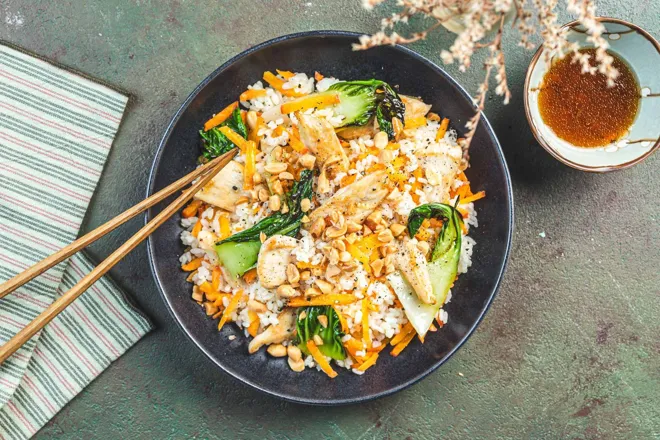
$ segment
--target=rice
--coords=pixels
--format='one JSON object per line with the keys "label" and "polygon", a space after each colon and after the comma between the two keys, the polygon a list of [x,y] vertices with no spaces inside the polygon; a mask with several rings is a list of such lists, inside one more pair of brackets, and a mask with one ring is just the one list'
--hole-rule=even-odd
{"label": "rice", "polygon": [[[285,95],[292,93],[303,94],[327,91],[338,79],[327,77],[318,81],[303,73],[296,73],[287,78],[279,77],[284,82],[279,91],[260,80],[248,86],[248,90],[264,90],[263,96],[241,102],[242,107],[261,113],[265,123],[257,131],[260,149],[256,162],[256,171],[262,180],[253,189],[244,191],[244,200],[228,212],[205,202],[200,205],[195,215],[181,219],[181,241],[185,249],[179,258],[180,265],[193,267],[188,278],[198,291],[205,291],[201,305],[211,301],[220,312],[216,316],[224,315],[247,335],[262,332],[272,326],[278,326],[290,300],[280,295],[276,287],[265,287],[259,277],[249,283],[231,278],[227,270],[220,265],[214,246],[223,232],[222,218],[229,220],[230,235],[246,230],[272,214],[268,201],[259,198],[257,188],[265,188],[271,198],[278,176],[268,176],[265,170],[266,163],[283,159],[274,159],[274,154],[301,155],[291,147],[293,133],[301,129],[299,118],[293,113],[286,115],[281,113],[281,104],[297,98]],[[402,182],[394,186],[375,209],[386,226],[397,224],[405,225],[411,210],[422,204],[441,201],[453,205],[458,197],[453,194],[470,188],[459,176],[462,152],[457,143],[457,132],[449,129],[439,141],[435,140],[440,122],[429,119],[420,127],[405,130],[405,135],[387,155],[376,149],[373,137],[368,134],[343,142],[343,149],[350,166],[330,176],[327,193],[314,195],[308,215],[351,181],[358,182],[383,168],[389,177],[402,172]],[[352,246],[347,240],[338,245],[336,239],[311,234],[312,221],[304,222],[290,251],[289,264],[295,267],[300,279],[291,285],[300,293],[330,283],[333,294],[354,295],[355,301],[349,304],[335,305],[334,310],[342,316],[347,327],[341,341],[345,346],[354,340],[362,340],[366,333],[371,346],[347,354],[344,359],[334,360],[326,356],[337,367],[349,370],[356,374],[365,374],[359,367],[372,353],[386,348],[388,342],[410,326],[406,312],[385,276],[375,277],[371,265],[374,255],[386,262],[386,254],[370,254],[366,267],[350,252],[355,266],[329,275],[330,265],[339,267],[344,263],[332,260]],[[472,264],[475,239],[463,234],[458,269],[459,274],[466,273]],[[332,107],[307,109],[304,113],[328,122],[332,127],[341,127],[345,116],[335,113]],[[479,226],[474,202],[461,204],[466,231]],[[302,367],[322,369],[312,355],[302,355]],[[442,308],[436,314],[437,322],[448,323],[448,312]],[[246,155],[241,151],[233,160],[246,167]],[[296,341],[289,338],[278,342],[292,349]],[[363,239],[368,232],[362,229],[353,235]],[[448,291],[445,304],[451,302],[453,291]],[[365,309],[368,331],[362,327]],[[432,232],[427,240],[432,246],[435,236]],[[429,167],[433,167],[437,175],[430,174]],[[207,294],[210,286],[218,290]],[[228,312],[233,300],[236,307]],[[403,166],[395,168],[395,161]]]}

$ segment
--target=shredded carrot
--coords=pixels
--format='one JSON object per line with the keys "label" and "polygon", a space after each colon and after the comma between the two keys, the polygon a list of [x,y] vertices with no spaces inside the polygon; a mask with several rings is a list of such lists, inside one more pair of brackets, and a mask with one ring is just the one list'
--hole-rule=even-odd
{"label": "shredded carrot", "polygon": [[435,137],[436,142],[438,142],[442,139],[443,139],[447,131],[450,122],[448,118],[443,118],[441,122]]}
{"label": "shredded carrot", "polygon": [[257,275],[257,271],[256,268],[255,268],[248,270],[243,276],[243,280],[248,284],[249,284],[253,283],[256,279]]}
{"label": "shredded carrot", "polygon": [[377,353],[383,350],[388,345],[387,343],[388,341],[384,340],[378,347],[374,348],[373,346],[367,350],[368,352],[373,353]]}
{"label": "shredded carrot", "polygon": [[406,118],[404,128],[407,129],[413,129],[427,125],[426,124],[426,119],[423,115],[419,117],[413,118]]}
{"label": "shredded carrot", "polygon": [[198,209],[201,205],[203,201],[195,199],[182,211],[182,217],[184,218],[188,218],[192,217],[196,214]]}
{"label": "shredded carrot", "polygon": [[224,308],[224,298],[226,297],[230,299],[231,301],[231,296],[233,295],[226,293],[219,293],[217,294],[217,298],[214,302],[214,304],[215,306]]}
{"label": "shredded carrot", "polygon": [[200,285],[199,284],[199,289],[206,295],[206,299],[209,301],[215,301],[217,298],[218,294],[217,290],[213,289],[213,288],[212,284],[206,281]]}
{"label": "shredded carrot", "polygon": [[191,236],[192,234],[196,239],[201,229],[202,231],[202,225],[201,220],[198,220],[195,224],[191,232]]}
{"label": "shredded carrot", "polygon": [[364,341],[367,348],[371,348],[372,342],[369,332],[369,306],[370,302],[368,298],[364,298],[361,305],[362,315],[362,336]]}
{"label": "shredded carrot", "polygon": [[437,317],[436,316],[436,321],[438,324],[439,328],[442,328],[444,326],[444,322],[443,322]]}
{"label": "shredded carrot", "polygon": [[317,71],[315,71],[314,77],[316,81],[321,81],[324,77],[324,75],[323,75]]}
{"label": "shredded carrot", "polygon": [[426,116],[426,118],[432,121],[439,121],[441,120],[440,116],[436,113],[432,112],[429,112]]}
{"label": "shredded carrot", "polygon": [[378,252],[378,248],[385,244],[378,240],[378,234],[372,234],[358,240],[354,243],[348,245],[346,250],[356,259],[361,262],[368,273],[371,273],[370,263],[379,258]]}
{"label": "shredded carrot", "polygon": [[247,141],[244,138],[227,126],[222,126],[219,130],[233,143],[240,148],[240,150],[244,152],[246,149],[246,145]]}
{"label": "shredded carrot", "polygon": [[277,73],[281,76],[286,79],[290,79],[292,77],[296,74],[290,71],[284,71],[277,69],[276,68]]}
{"label": "shredded carrot", "polygon": [[394,346],[401,342],[413,329],[412,324],[408,321],[401,329],[393,338],[390,342],[390,345]]}
{"label": "shredded carrot", "polygon": [[243,292],[244,291],[240,290],[235,293],[231,299],[229,304],[222,314],[222,317],[218,325],[218,330],[221,330],[224,325],[228,320],[231,314],[237,307],[239,302],[243,296]]}
{"label": "shredded carrot", "polygon": [[253,177],[256,171],[256,157],[257,151],[256,143],[252,141],[247,141],[245,144],[245,156],[244,177],[244,181],[243,188],[246,190],[251,190],[254,186]]}
{"label": "shredded carrot", "polygon": [[250,130],[248,134],[248,140],[255,142],[255,143],[259,148],[260,141],[260,137],[258,133],[261,128],[265,125],[265,122],[263,118],[259,113],[257,116],[257,121],[255,126],[254,129]]}
{"label": "shredded carrot", "polygon": [[412,340],[415,337],[416,333],[415,331],[411,331],[404,339],[404,340],[397,344],[392,350],[390,354],[395,357],[399,355],[408,345]]}
{"label": "shredded carrot", "polygon": [[332,368],[329,363],[312,340],[308,340],[306,344],[309,351],[313,357],[315,361],[327,375],[331,378],[337,377],[337,374]]}
{"label": "shredded carrot", "polygon": [[285,103],[281,105],[281,114],[289,114],[298,111],[305,111],[314,108],[322,108],[337,104],[340,102],[339,95],[338,93],[332,93],[328,94],[318,94],[310,95],[294,100]]}
{"label": "shredded carrot", "polygon": [[340,184],[341,187],[344,187],[351,184],[352,183],[356,180],[356,175],[358,174],[350,174],[352,175],[347,175],[342,178]]}
{"label": "shredded carrot", "polygon": [[468,182],[467,176],[465,175],[464,171],[461,171],[457,176],[458,179],[464,182]]}
{"label": "shredded carrot", "polygon": [[413,172],[413,176],[415,177],[415,181],[412,185],[410,192],[413,200],[417,204],[419,204],[420,196],[417,192],[418,190],[422,190],[423,185],[420,179],[424,177],[424,173],[421,167],[417,167]]}
{"label": "shredded carrot", "polygon": [[347,333],[349,329],[348,324],[346,319],[343,315],[337,308],[338,307],[333,307],[333,308],[339,319],[343,333]]}
{"label": "shredded carrot", "polygon": [[308,299],[297,297],[290,300],[288,304],[291,307],[318,306],[333,305],[345,305],[357,302],[358,298],[352,294],[322,294]]}
{"label": "shredded carrot", "polygon": [[357,355],[357,351],[365,351],[364,342],[352,337],[343,343],[344,346],[349,353],[356,361],[361,362],[365,361],[365,357]]}
{"label": "shredded carrot", "polygon": [[238,101],[232,103],[226,107],[219,113],[215,115],[204,124],[204,131],[207,131],[219,125],[230,117],[232,113],[238,106]]}
{"label": "shredded carrot", "polygon": [[360,371],[365,371],[369,368],[375,364],[379,356],[379,354],[378,353],[374,353],[366,359],[357,369]]}
{"label": "shredded carrot", "polygon": [[221,281],[222,273],[219,267],[214,267],[213,271],[212,272],[212,286],[214,291],[218,291],[219,290]]}
{"label": "shredded carrot", "polygon": [[198,257],[183,265],[182,266],[183,270],[188,272],[196,270],[202,265],[203,259],[204,258]]}
{"label": "shredded carrot", "polygon": [[259,317],[258,317],[257,313],[251,310],[248,311],[248,316],[250,320],[250,323],[248,327],[248,333],[253,337],[255,337],[257,333],[260,323]]}
{"label": "shredded carrot", "polygon": [[249,89],[245,91],[239,96],[239,100],[242,102],[248,101],[259,97],[266,96],[267,93],[265,89]]}
{"label": "shredded carrot", "polygon": [[292,148],[292,149],[301,154],[305,154],[307,151],[307,149],[301,140],[298,128],[294,125],[291,129],[288,130],[289,134],[289,144]]}
{"label": "shredded carrot", "polygon": [[230,222],[229,217],[226,213],[221,213],[219,219],[220,231],[220,235],[219,239],[221,240],[226,238],[230,236],[231,234]]}
{"label": "shredded carrot", "polygon": [[281,92],[283,95],[293,97],[303,96],[303,94],[299,93],[292,89],[284,89],[283,86],[285,81],[279,78],[267,70],[263,75],[263,79],[272,87],[277,90]]}
{"label": "shredded carrot", "polygon": [[437,331],[437,327],[431,323],[430,328],[429,326],[429,331],[431,332],[435,332]]}
{"label": "shredded carrot", "polygon": [[476,193],[469,197],[463,198],[465,199],[460,200],[459,204],[465,204],[470,203],[483,198],[485,197],[485,190],[484,192],[483,190]]}

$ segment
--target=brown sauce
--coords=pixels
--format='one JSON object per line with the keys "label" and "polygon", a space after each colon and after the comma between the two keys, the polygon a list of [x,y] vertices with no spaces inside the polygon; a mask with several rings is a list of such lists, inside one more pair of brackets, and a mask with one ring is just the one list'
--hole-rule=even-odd
{"label": "brown sauce", "polygon": [[[626,63],[612,53],[608,52],[614,59],[613,66],[618,70],[619,74],[613,87],[608,87],[606,77],[602,74],[582,74],[580,63],[572,63],[570,55],[555,62],[544,76],[538,99],[539,111],[544,122],[554,131],[557,136],[573,145],[583,147],[599,147],[615,142],[627,134],[628,130],[633,123],[639,107],[640,93],[635,76]],[[590,61],[595,60],[595,49],[583,49],[579,52],[591,55]]]}

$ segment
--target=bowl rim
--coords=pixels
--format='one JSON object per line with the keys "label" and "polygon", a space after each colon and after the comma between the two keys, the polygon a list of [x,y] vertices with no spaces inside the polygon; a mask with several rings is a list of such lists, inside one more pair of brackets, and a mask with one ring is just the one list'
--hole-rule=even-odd
{"label": "bowl rim", "polygon": [[[194,338],[184,326],[168,297],[156,270],[153,239],[150,235],[147,240],[147,251],[150,268],[160,295],[165,302],[167,310],[180,329],[207,358],[223,372],[232,378],[252,388],[271,396],[291,402],[317,406],[336,406],[360,403],[377,399],[402,391],[423,379],[449,360],[454,354],[470,338],[485,316],[500,288],[510,257],[514,227],[514,201],[510,174],[501,145],[486,116],[482,112],[481,119],[487,132],[494,141],[495,151],[503,170],[506,190],[506,198],[509,204],[507,223],[507,233],[503,259],[486,303],[480,314],[464,336],[445,356],[426,370],[407,381],[385,390],[352,398],[328,399],[316,399],[295,396],[265,387],[225,368],[222,362],[216,360],[213,354]],[[332,30],[315,30],[287,34],[268,40],[247,49],[234,56],[212,72],[196,87],[184,101],[173,116],[168,125],[159,144],[150,170],[146,192],[147,197],[153,194],[156,177],[164,149],[169,140],[174,128],[191,103],[206,85],[237,61],[253,53],[277,43],[300,38],[315,37],[347,37],[357,39],[364,34],[350,31]],[[410,55],[429,66],[455,86],[463,96],[477,108],[468,92],[453,78],[437,65],[411,49],[397,44],[391,47]],[[151,219],[152,207],[144,213],[145,224]]]}
{"label": "bowl rim", "polygon": [[[632,160],[618,165],[598,166],[588,166],[569,160],[560,154],[551,147],[549,142],[542,136],[533,119],[531,114],[529,98],[531,92],[530,89],[531,76],[543,51],[543,46],[540,45],[531,60],[526,73],[524,85],[524,101],[525,113],[532,132],[538,143],[549,153],[556,159],[566,165],[579,170],[594,173],[602,173],[626,169],[631,167],[643,161],[654,153],[660,146],[660,135],[651,149],[648,151]],[[651,42],[660,56],[660,43],[650,34],[642,28],[630,22],[616,18],[604,16],[595,17],[600,22],[615,23],[630,27]],[[579,20],[574,20],[564,24],[561,28],[562,30],[573,26],[579,24]]]}

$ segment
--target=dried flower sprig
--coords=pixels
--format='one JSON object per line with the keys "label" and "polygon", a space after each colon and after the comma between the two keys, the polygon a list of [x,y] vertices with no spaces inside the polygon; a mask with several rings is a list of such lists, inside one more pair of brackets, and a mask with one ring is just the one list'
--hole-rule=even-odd
{"label": "dried flower sprig", "polygon": [[[539,33],[548,60],[554,57],[561,58],[571,53],[573,61],[581,64],[583,73],[600,73],[605,75],[609,84],[613,85],[618,73],[613,66],[613,58],[607,53],[608,43],[603,37],[605,28],[596,18],[594,0],[566,0],[566,9],[575,15],[588,35],[587,40],[596,48],[594,64],[588,54],[579,52],[579,45],[566,39],[569,30],[558,24],[556,10],[558,0],[396,0],[400,10],[381,20],[381,30],[375,34],[362,36],[357,44],[352,45],[354,50],[362,50],[381,45],[408,44],[425,39],[430,32],[442,25],[458,34],[450,48],[441,50],[440,57],[445,64],[458,63],[460,71],[465,72],[470,66],[472,57],[477,50],[488,50],[484,64],[485,76],[474,97],[478,111],[466,124],[467,132],[463,144],[466,151],[474,135],[483,110],[493,72],[496,85],[494,93],[502,97],[506,105],[512,96],[508,86],[502,39],[506,21],[511,18],[520,35],[519,46],[529,50],[536,47],[530,38]],[[420,16],[433,20],[433,24],[424,30],[412,33],[406,37],[399,34],[392,29],[399,24],[406,24],[412,16]],[[362,0],[364,8],[371,9],[381,4],[386,0]]]}

